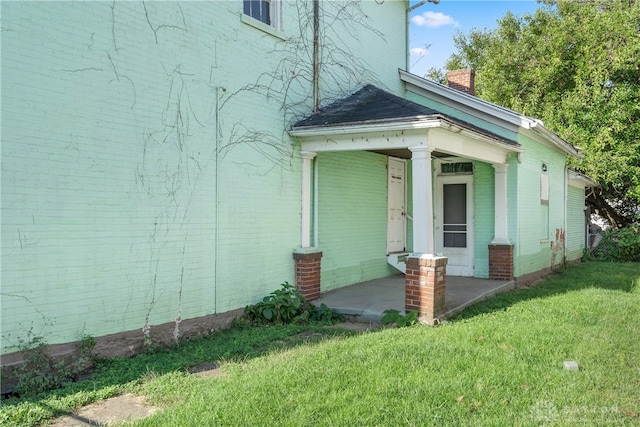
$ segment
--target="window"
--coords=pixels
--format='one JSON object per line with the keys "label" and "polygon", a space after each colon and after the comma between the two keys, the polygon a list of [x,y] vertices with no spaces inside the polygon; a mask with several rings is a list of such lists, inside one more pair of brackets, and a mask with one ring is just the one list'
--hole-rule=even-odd
{"label": "window", "polygon": [[454,163],[441,163],[441,174],[473,174],[473,163],[469,162],[458,162]]}
{"label": "window", "polygon": [[543,242],[549,239],[549,178],[547,172],[548,168],[547,164],[543,163],[540,178],[540,237]]}
{"label": "window", "polygon": [[279,12],[280,0],[243,0],[244,10],[244,14],[274,28],[279,29]]}
{"label": "window", "polygon": [[540,193],[541,203],[548,205],[549,201],[549,183],[547,171],[547,165],[543,163],[542,166],[542,172],[540,178]]}

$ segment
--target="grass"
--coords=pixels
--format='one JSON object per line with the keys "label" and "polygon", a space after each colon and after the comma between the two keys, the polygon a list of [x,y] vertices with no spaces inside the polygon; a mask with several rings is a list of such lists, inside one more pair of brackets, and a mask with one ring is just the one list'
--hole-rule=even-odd
{"label": "grass", "polygon": [[[254,328],[228,331],[206,340],[182,345],[168,351],[132,359],[109,361],[91,382],[36,399],[2,405],[0,419],[9,424],[38,409],[63,411],[61,401],[77,399],[85,393],[117,394],[126,390],[144,395],[163,410],[148,418],[130,424],[135,426],[266,425],[426,425],[450,426],[619,425],[640,425],[640,341],[636,327],[640,322],[640,264],[589,263],[566,268],[534,287],[502,295],[472,307],[438,328],[420,326],[354,335],[317,328],[328,336],[320,341],[306,342],[292,337],[304,327]],[[221,362],[225,376],[203,378],[187,374],[183,368],[205,360]],[[563,370],[564,360],[578,361],[580,371]]]}
{"label": "grass", "polygon": [[203,339],[183,342],[178,345],[129,358],[102,359],[97,363],[96,372],[88,379],[70,384],[65,388],[21,399],[14,398],[3,400],[0,406],[0,425],[19,426],[38,426],[55,417],[73,412],[76,409],[93,402],[129,392],[138,393],[159,381],[185,374],[189,368],[204,362],[215,362],[221,365],[241,364],[251,359],[296,346],[305,345],[314,340],[305,338],[303,332],[317,332],[337,340],[354,334],[340,329],[329,329],[319,325],[286,325],[288,326],[252,328],[245,326],[223,331]]}

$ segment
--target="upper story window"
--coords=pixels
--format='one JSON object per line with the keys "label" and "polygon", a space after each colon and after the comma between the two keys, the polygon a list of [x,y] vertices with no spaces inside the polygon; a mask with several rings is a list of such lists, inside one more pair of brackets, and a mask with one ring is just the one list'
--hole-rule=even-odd
{"label": "upper story window", "polygon": [[244,10],[244,14],[276,29],[280,29],[280,0],[243,0]]}

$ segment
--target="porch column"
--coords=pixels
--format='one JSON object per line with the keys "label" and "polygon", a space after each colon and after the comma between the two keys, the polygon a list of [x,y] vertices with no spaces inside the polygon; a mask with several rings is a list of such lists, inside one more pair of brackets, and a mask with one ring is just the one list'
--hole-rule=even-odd
{"label": "porch column", "polygon": [[312,210],[312,161],[318,153],[314,152],[301,151],[300,155],[302,160],[302,195],[301,218],[301,248],[307,248],[311,247],[311,232]]}
{"label": "porch column", "polygon": [[495,211],[494,238],[489,247],[489,278],[493,280],[513,280],[514,275],[513,254],[513,245],[510,241],[508,235],[508,213],[507,190],[507,174],[508,164],[493,164],[495,171],[495,197],[494,195]]}
{"label": "porch column", "polygon": [[495,210],[494,238],[491,244],[509,244],[510,242],[508,236],[508,214],[507,191],[507,174],[508,164],[494,164],[492,165],[495,170],[494,178],[495,194],[494,198]]}
{"label": "porch column", "polygon": [[318,153],[314,152],[301,151],[300,155],[302,160],[302,198],[301,215],[301,247],[295,250],[293,254],[294,264],[295,286],[309,301],[320,297],[321,273],[321,264],[322,252],[311,245],[312,241],[311,233],[312,225],[312,161]]}
{"label": "porch column", "polygon": [[425,146],[418,146],[416,147],[409,147],[412,153],[412,174],[413,196],[413,252],[420,254],[433,254],[435,251],[433,227],[433,194],[431,162],[431,155],[433,148]]}

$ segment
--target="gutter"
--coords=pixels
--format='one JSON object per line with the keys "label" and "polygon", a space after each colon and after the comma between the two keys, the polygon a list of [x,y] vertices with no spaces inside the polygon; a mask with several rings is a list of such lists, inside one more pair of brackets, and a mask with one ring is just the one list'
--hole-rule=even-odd
{"label": "gutter", "polygon": [[532,122],[528,129],[530,129],[545,139],[549,141],[555,146],[567,154],[579,159],[583,159],[584,155],[574,146],[560,137],[556,134],[545,127],[541,121],[537,120],[532,120]]}
{"label": "gutter", "polygon": [[420,77],[402,70],[398,70],[402,81],[406,83],[408,90],[422,96],[429,97],[435,97],[436,101],[443,102],[450,107],[491,122],[499,126],[509,128],[505,125],[518,126],[518,131],[525,130],[530,130],[563,152],[581,160],[584,156],[577,148],[548,129],[544,127],[543,122],[537,119],[525,116],[507,108],[498,105],[450,88],[441,84]]}
{"label": "gutter", "polygon": [[[446,86],[418,76],[403,70],[398,70],[401,80],[409,86],[414,86],[417,90],[411,90],[411,87],[406,88],[413,93],[427,97],[434,95],[438,98],[444,98],[449,104],[453,103],[457,106],[449,105],[469,114],[480,113],[491,116],[494,120],[497,119],[512,125],[520,127],[528,127],[531,120],[513,111],[471,95],[450,88]],[[420,90],[428,93],[429,95],[420,92]],[[464,110],[471,110],[474,112],[468,111]]]}
{"label": "gutter", "polygon": [[589,177],[579,172],[567,168],[568,175],[569,181],[577,181],[581,183],[586,187],[599,187],[598,183]]}
{"label": "gutter", "polygon": [[486,143],[516,153],[521,153],[525,150],[517,143],[510,143],[506,140],[501,140],[465,127],[455,121],[451,121],[440,115],[422,116],[414,117],[409,120],[404,120],[392,119],[384,121],[379,120],[373,121],[366,121],[355,123],[330,126],[322,125],[300,128],[292,128],[289,132],[290,136],[306,138],[335,136],[362,133],[385,132],[407,132],[417,130],[440,128],[446,129],[452,132],[460,133],[472,138],[482,140]]}
{"label": "gutter", "polygon": [[381,131],[397,131],[402,130],[425,129],[439,127],[439,121],[436,116],[417,116],[407,120],[398,119],[378,120],[364,121],[335,125],[321,125],[296,128],[292,127],[289,131],[289,135],[301,137],[350,134],[353,133],[363,133]]}

